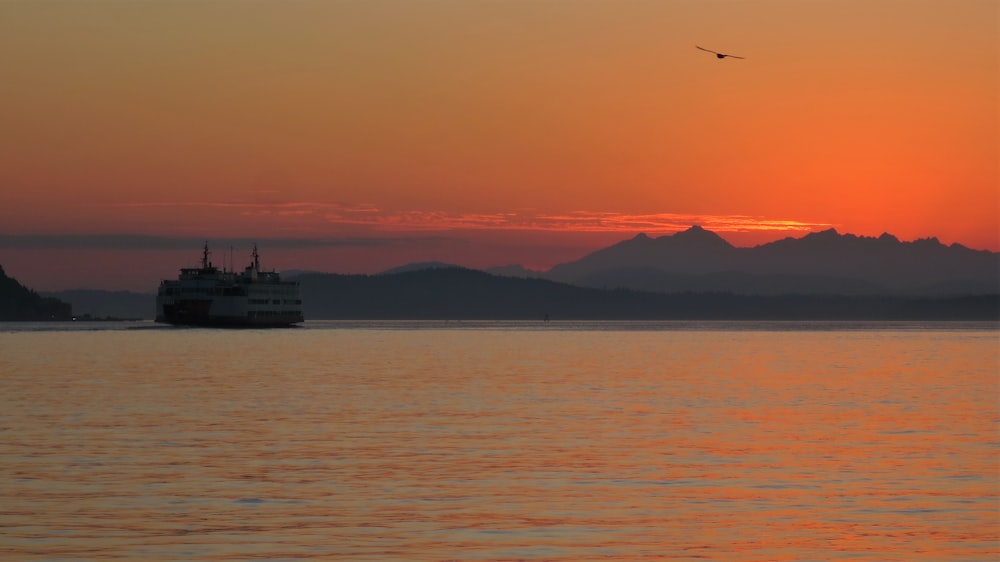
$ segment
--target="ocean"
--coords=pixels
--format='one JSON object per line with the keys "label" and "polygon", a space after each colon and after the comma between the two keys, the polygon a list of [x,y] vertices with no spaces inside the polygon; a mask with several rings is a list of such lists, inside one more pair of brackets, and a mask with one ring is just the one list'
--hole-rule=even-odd
{"label": "ocean", "polygon": [[0,324],[0,560],[198,560],[505,561],[714,560],[723,561],[888,560],[985,561],[1000,558],[1000,328],[990,323],[453,322],[314,322],[284,330],[217,330],[177,328],[148,323]]}

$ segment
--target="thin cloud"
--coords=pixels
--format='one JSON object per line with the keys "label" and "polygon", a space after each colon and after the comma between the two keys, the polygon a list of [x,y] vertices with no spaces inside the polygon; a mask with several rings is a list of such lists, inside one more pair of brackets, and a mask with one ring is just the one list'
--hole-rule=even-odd
{"label": "thin cloud", "polygon": [[379,207],[369,203],[352,204],[333,202],[242,202],[238,201],[220,202],[178,202],[160,201],[158,202],[137,202],[115,203],[113,207],[128,208],[194,208],[217,209],[233,209],[251,211],[276,212],[282,210],[295,210],[318,213],[330,212],[353,213],[379,213]]}
{"label": "thin cloud", "polygon": [[137,209],[146,208],[197,208],[234,211],[236,215],[257,220],[271,218],[273,227],[279,229],[312,219],[311,228],[359,227],[373,233],[423,232],[473,230],[623,232],[667,233],[681,231],[695,224],[719,233],[772,232],[803,233],[835,226],[828,223],[812,222],[756,216],[670,213],[630,213],[583,211],[564,213],[543,213],[523,209],[516,212],[481,213],[453,213],[437,210],[386,211],[371,203],[314,202],[306,201],[273,203],[238,202],[200,202],[196,203],[164,202],[122,203],[117,206]]}
{"label": "thin cloud", "polygon": [[[7,234],[0,234],[0,249],[42,249],[163,250],[190,250],[199,248],[206,242],[205,238],[137,235],[128,234],[112,235],[38,234],[15,235]],[[221,248],[233,247],[249,249],[254,245],[270,248],[296,249],[330,247],[395,247],[446,240],[438,236],[426,236],[424,237],[341,237],[319,238],[243,238],[213,239],[209,241],[212,247]]]}
{"label": "thin cloud", "polygon": [[192,238],[176,237],[167,237],[127,234],[118,235],[104,234],[0,234],[0,248],[9,249],[94,249],[117,250],[147,249],[152,250],[167,250],[197,247],[205,241]]}
{"label": "thin cloud", "polygon": [[[717,232],[754,232],[769,231],[792,232],[807,232],[830,227],[830,224],[737,215],[670,214],[631,214],[583,211],[564,214],[531,214],[507,213],[485,214],[450,214],[442,212],[412,211],[393,215],[378,215],[370,224],[382,230],[463,230],[573,231],[584,232],[635,232],[664,233],[681,231],[695,224]],[[366,221],[357,221],[352,224],[360,224]]]}

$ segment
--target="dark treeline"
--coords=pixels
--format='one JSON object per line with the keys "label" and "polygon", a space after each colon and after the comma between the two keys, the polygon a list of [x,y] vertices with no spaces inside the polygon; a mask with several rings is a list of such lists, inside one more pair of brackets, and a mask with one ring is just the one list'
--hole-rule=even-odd
{"label": "dark treeline", "polygon": [[71,305],[56,298],[44,297],[32,290],[20,284],[16,279],[7,276],[0,265],[0,321],[31,321],[54,320],[72,320],[72,309]]}
{"label": "dark treeline", "polygon": [[755,296],[726,293],[648,293],[629,290],[605,290],[581,287],[544,280],[501,277],[478,271],[458,268],[446,268],[378,275],[305,274],[300,276],[306,319],[541,319],[547,316],[555,320],[586,319],[644,319],[871,320],[1000,320],[1000,295],[929,298],[807,295]]}
{"label": "dark treeline", "polygon": [[42,296],[53,297],[71,303],[74,314],[78,319],[130,319],[153,318],[155,314],[155,295],[147,293],[138,293],[126,291],[113,291],[82,289],[75,289],[55,292],[42,292]]}

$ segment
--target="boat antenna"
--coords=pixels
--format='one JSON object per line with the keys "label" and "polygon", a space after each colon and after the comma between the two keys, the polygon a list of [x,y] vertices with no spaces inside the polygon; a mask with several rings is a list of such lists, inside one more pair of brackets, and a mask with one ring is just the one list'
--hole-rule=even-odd
{"label": "boat antenna", "polygon": [[259,261],[259,256],[257,246],[258,245],[254,244],[253,251],[254,265],[254,269],[258,271],[260,270]]}
{"label": "boat antenna", "polygon": [[202,266],[203,269],[209,269],[209,251],[207,239],[204,243],[203,251]]}

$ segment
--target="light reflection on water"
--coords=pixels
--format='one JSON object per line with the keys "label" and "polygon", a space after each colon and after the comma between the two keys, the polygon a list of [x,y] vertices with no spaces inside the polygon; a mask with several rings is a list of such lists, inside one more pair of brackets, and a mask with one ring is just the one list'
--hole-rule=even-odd
{"label": "light reflection on water", "polygon": [[989,560],[1000,554],[998,431],[999,332],[990,325],[824,325],[670,324],[575,324],[307,323],[305,328],[273,331],[180,330],[141,322],[130,329],[9,331],[0,337],[0,557],[7,559],[127,559],[560,560]]}

